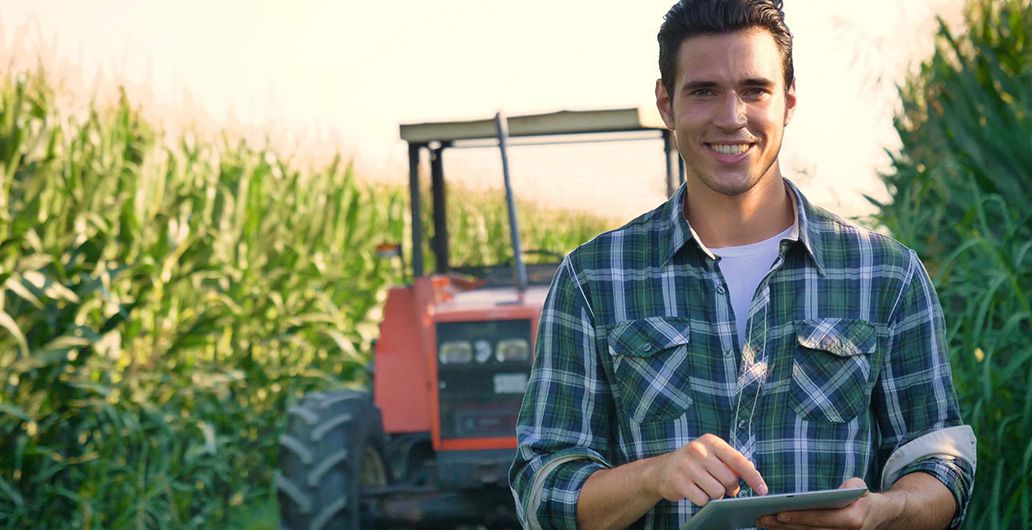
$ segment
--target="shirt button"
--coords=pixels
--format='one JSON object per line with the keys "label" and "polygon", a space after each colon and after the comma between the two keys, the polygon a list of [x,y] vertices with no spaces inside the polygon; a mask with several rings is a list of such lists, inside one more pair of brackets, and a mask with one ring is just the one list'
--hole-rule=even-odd
{"label": "shirt button", "polygon": [[739,429],[745,429],[748,425],[748,421],[744,419],[740,420],[737,425]]}
{"label": "shirt button", "polygon": [[737,497],[739,497],[740,498],[749,496],[747,491],[743,489],[742,490],[741,489],[737,495]]}
{"label": "shirt button", "polygon": [[641,350],[646,352],[651,350],[653,346],[650,344],[645,344],[641,346]]}
{"label": "shirt button", "polygon": [[719,285],[716,290],[717,290],[718,293],[722,295],[726,293],[726,289],[723,285]]}
{"label": "shirt button", "polygon": [[732,356],[733,352],[732,349],[728,348],[723,350],[723,354],[725,357],[729,357]]}

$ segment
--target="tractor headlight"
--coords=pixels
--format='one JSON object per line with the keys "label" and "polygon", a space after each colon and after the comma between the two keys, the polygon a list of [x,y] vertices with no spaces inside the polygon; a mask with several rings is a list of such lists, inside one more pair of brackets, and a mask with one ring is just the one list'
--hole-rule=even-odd
{"label": "tractor headlight", "polygon": [[500,362],[523,361],[527,361],[530,356],[529,342],[525,339],[521,338],[515,338],[511,339],[504,339],[499,341],[496,348],[496,359]]}
{"label": "tractor headlight", "polygon": [[492,357],[492,346],[489,341],[481,339],[474,342],[475,358],[478,363],[484,363]]}
{"label": "tractor headlight", "polygon": [[473,347],[470,341],[448,341],[440,344],[438,355],[441,364],[458,364],[469,363],[473,358]]}

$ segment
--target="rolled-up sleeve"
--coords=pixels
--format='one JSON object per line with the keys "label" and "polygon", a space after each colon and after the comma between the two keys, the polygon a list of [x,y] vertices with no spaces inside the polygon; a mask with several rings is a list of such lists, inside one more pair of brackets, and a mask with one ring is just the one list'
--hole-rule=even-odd
{"label": "rolled-up sleeve", "polygon": [[517,452],[508,477],[516,503],[517,511],[524,528],[576,529],[576,509],[580,490],[590,474],[599,469],[609,467],[610,438],[608,428],[612,412],[607,380],[597,354],[593,314],[568,256],[559,267],[540,316],[533,367],[517,423]]}
{"label": "rolled-up sleeve", "polygon": [[881,437],[879,455],[883,471],[882,487],[889,487],[901,476],[915,472],[925,472],[937,478],[954,496],[957,507],[950,528],[958,528],[963,521],[973,489],[976,463],[974,434],[962,421],[949,363],[943,313],[932,283],[916,254],[910,253],[909,274],[893,313],[888,354],[872,399]]}
{"label": "rolled-up sleeve", "polygon": [[972,492],[975,469],[971,462],[966,459],[945,455],[926,458],[916,461],[903,468],[898,476],[903,476],[910,473],[923,472],[935,477],[949,489],[955,499],[958,508],[950,524],[950,528],[959,528],[963,522],[966,512],[966,506]]}

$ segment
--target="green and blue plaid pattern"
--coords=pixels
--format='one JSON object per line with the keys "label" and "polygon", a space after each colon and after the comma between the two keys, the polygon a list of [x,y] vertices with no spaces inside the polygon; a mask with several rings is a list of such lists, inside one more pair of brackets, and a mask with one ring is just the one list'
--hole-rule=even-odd
{"label": "green and blue plaid pattern", "polygon": [[[524,527],[576,528],[576,504],[581,486],[593,471],[669,452],[708,432],[718,435],[755,463],[773,494],[835,488],[854,475],[865,479],[872,490],[879,488],[883,464],[895,449],[929,432],[962,424],[948,364],[942,310],[926,272],[915,254],[896,241],[854,225],[810,204],[787,179],[796,204],[797,234],[780,242],[780,255],[758,287],[749,310],[746,342],[739,345],[730,298],[715,257],[694,236],[683,214],[684,186],[665,204],[618,229],[600,235],[569,254],[557,272],[541,315],[533,368],[517,426],[518,450],[509,478]],[[962,459],[935,457],[912,463],[903,472],[926,472],[938,478],[953,492],[959,508],[952,524],[959,527],[973,486],[974,466]],[[699,509],[687,500],[662,501],[631,527],[638,529],[678,528]]]}

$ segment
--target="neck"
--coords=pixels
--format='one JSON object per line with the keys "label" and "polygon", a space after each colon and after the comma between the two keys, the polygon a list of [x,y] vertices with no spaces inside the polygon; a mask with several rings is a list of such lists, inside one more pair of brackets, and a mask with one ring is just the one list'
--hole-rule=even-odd
{"label": "neck", "polygon": [[685,201],[685,214],[688,221],[704,245],[713,248],[744,245],[761,241],[772,237],[794,224],[794,203],[789,195],[790,191],[783,181],[778,171],[763,179],[747,192],[734,196],[722,195],[697,182],[694,187],[690,180]]}

